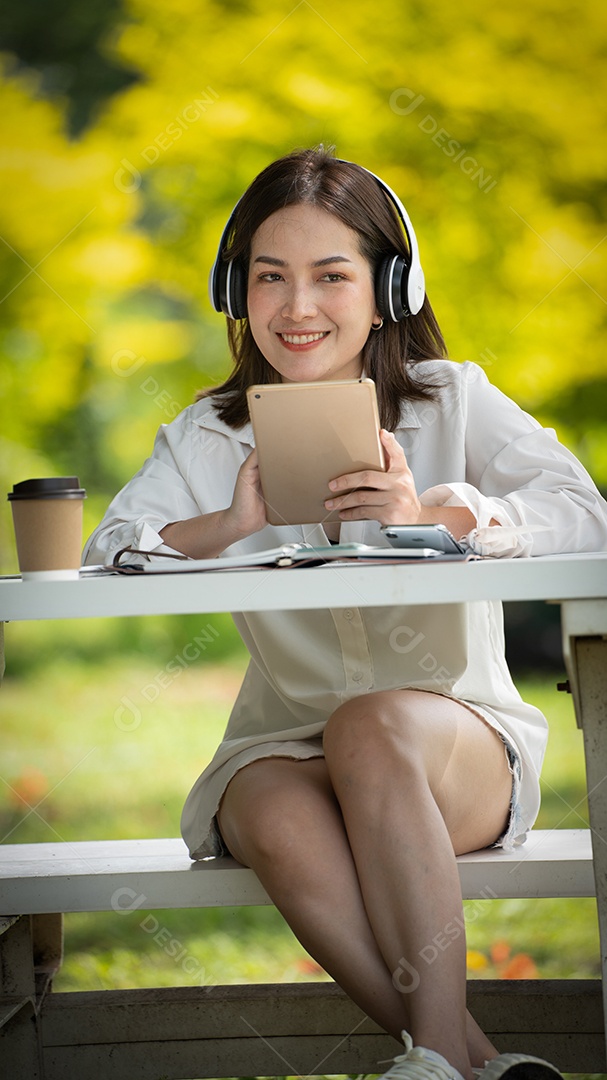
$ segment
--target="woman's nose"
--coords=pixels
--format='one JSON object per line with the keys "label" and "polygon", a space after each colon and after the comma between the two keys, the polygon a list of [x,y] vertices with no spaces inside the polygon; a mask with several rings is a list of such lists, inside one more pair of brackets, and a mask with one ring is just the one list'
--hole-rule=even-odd
{"label": "woman's nose", "polygon": [[317,306],[312,294],[312,290],[304,285],[294,285],[289,291],[282,309],[281,313],[284,317],[289,319],[294,322],[316,315],[317,311]]}

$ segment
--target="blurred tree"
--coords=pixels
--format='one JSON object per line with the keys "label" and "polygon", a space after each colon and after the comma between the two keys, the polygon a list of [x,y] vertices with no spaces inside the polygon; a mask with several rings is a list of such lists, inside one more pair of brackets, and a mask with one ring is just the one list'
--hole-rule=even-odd
{"label": "blurred tree", "polygon": [[50,98],[68,98],[66,118],[69,135],[78,135],[95,115],[99,106],[106,98],[133,83],[138,76],[134,70],[128,70],[106,52],[105,45],[117,24],[125,19],[122,0],[89,0],[85,5],[76,0],[20,0],[20,2],[6,2],[0,10],[0,47],[12,54],[19,66],[34,68],[40,74],[39,93]]}
{"label": "blurred tree", "polygon": [[[237,4],[212,0],[113,0],[100,9],[5,1],[4,27],[15,27],[12,51],[5,31],[0,106],[0,374],[4,394],[0,419],[0,477],[6,486],[40,471],[78,472],[89,491],[86,526],[92,528],[114,490],[132,474],[150,448],[155,429],[191,401],[195,388],[220,380],[228,364],[223,319],[211,312],[205,292],[208,273],[226,216],[248,183],[267,162],[296,146],[326,143],[383,176],[403,197],[416,225],[431,298],[454,358],[478,361],[493,381],[560,434],[603,485],[607,485],[604,337],[606,306],[603,264],[606,204],[605,67],[607,24],[602,7],[577,0],[541,0],[482,9],[472,0],[424,6],[415,0],[387,0],[380,11],[338,0],[325,11],[304,0],[292,5],[275,0],[247,0]],[[122,85],[98,80],[94,101],[77,74],[61,97],[45,69],[61,58],[101,56],[114,73],[137,73],[138,78]],[[6,503],[0,516],[2,567],[15,566]]]}

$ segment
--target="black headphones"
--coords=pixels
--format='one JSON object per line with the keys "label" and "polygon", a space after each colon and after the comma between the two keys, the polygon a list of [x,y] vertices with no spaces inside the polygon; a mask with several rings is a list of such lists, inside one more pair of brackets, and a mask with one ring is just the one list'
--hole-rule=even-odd
{"label": "black headphones", "polygon": [[[425,295],[424,273],[420,261],[417,240],[410,218],[403,204],[393,190],[375,174],[361,166],[357,166],[374,178],[396,208],[408,241],[410,260],[399,254],[386,256],[377,269],[375,287],[377,309],[383,318],[398,322],[410,315],[417,314],[422,307]],[[231,214],[221,236],[218,252],[209,276],[209,293],[211,302],[215,310],[223,313],[232,319],[247,318],[247,275],[241,263],[237,259],[226,261],[223,257],[231,232],[239,200]],[[338,162],[352,164],[341,159],[334,159]]]}

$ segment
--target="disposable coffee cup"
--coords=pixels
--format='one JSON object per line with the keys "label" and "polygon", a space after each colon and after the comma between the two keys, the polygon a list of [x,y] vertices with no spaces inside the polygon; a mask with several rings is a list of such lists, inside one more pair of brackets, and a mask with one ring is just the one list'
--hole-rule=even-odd
{"label": "disposable coffee cup", "polygon": [[87,493],[80,487],[78,476],[26,480],[16,484],[8,495],[12,510],[20,571],[23,579],[50,580],[78,578],[81,557],[83,522],[83,501]]}

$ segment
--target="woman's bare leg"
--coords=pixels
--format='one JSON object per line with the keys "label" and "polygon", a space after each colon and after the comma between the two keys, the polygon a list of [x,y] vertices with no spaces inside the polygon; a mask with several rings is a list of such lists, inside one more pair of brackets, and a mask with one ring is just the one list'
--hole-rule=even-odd
{"label": "woman's bare leg", "polygon": [[243,768],[230,782],[218,816],[223,838],[233,856],[245,865],[252,866],[274,902],[304,947],[373,1020],[398,1039],[407,1019],[401,996],[395,989],[368,922],[341,814],[330,784],[323,757],[299,762],[278,757],[265,759]]}
{"label": "woman's bare leg", "polygon": [[443,696],[412,691],[402,691],[365,695],[346,704],[329,719],[324,739],[327,768],[342,812],[370,926],[389,972],[397,972],[408,960],[411,982],[406,983],[410,1030],[414,1043],[438,1051],[465,1076],[470,1075],[471,1053],[476,1057],[476,1048],[469,1048],[465,1000],[466,955],[464,934],[449,936],[462,915],[461,891],[454,855],[485,846],[498,837],[506,825],[511,792],[511,779],[503,744],[494,731],[464,706]]}
{"label": "woman's bare leg", "polygon": [[[301,942],[366,1013],[397,1037],[403,1026],[410,1030],[416,1043],[438,1050],[465,1076],[497,1052],[465,1010],[465,945],[463,933],[439,950],[433,939],[444,946],[454,919],[461,918],[461,897],[453,853],[480,847],[497,838],[505,823],[510,794],[510,777],[501,740],[471,711],[449,699],[413,691],[399,691],[361,697],[341,707],[330,720],[325,737],[326,758],[299,762],[281,758],[265,759],[240,770],[227,789],[220,812],[220,826],[229,849],[242,862],[253,867]],[[436,953],[432,965],[423,958]]]}

